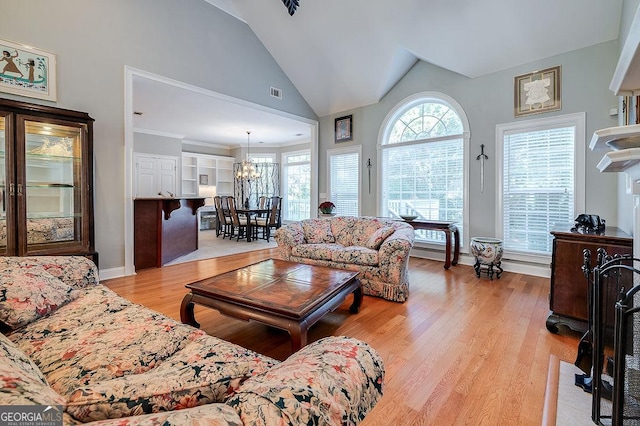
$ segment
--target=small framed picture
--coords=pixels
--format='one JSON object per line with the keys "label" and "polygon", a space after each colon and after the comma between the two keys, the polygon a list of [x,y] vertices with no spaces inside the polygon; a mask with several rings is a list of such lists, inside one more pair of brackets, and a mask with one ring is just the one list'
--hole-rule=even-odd
{"label": "small framed picture", "polygon": [[208,175],[206,174],[200,174],[199,177],[199,184],[202,185],[208,185],[209,183]]}
{"label": "small framed picture", "polygon": [[349,141],[353,140],[353,130],[352,115],[340,117],[335,119],[335,142],[342,142]]}
{"label": "small framed picture", "polygon": [[524,115],[542,113],[561,109],[561,67],[558,66],[514,77],[514,83],[515,117]]}
{"label": "small framed picture", "polygon": [[0,92],[8,93],[51,101],[57,101],[56,82],[56,57],[53,53],[5,40],[0,40]]}

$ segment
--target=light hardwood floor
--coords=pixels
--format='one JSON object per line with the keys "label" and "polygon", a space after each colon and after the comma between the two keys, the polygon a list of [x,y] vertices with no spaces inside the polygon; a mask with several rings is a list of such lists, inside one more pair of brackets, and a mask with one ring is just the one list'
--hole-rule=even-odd
{"label": "light hardwood floor", "polygon": [[[546,381],[550,354],[569,362],[574,361],[579,335],[563,330],[557,335],[548,332],[545,326],[548,309],[549,279],[505,272],[499,280],[477,279],[471,266],[458,265],[445,272],[442,262],[411,258],[410,263],[410,298],[402,304],[366,296],[359,314],[349,314],[350,297],[335,311],[328,315],[309,331],[309,342],[327,335],[347,335],[366,341],[380,353],[385,362],[386,371],[384,396],[364,421],[362,425],[541,425]],[[185,284],[271,257],[278,257],[277,248],[141,271],[135,276],[103,281],[106,285],[122,296],[179,320],[180,303],[186,291]],[[197,306],[194,314],[204,330],[208,333],[278,359],[285,359],[290,353],[288,334],[253,322],[244,322],[223,316],[213,310]]]}

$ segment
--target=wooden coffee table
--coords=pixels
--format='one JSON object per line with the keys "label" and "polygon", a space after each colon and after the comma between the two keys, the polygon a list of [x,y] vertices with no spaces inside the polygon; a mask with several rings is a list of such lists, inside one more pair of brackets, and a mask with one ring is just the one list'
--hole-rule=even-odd
{"label": "wooden coffee table", "polygon": [[226,315],[247,321],[251,320],[288,331],[291,337],[291,345],[294,352],[307,344],[307,330],[326,314],[340,306],[348,295],[353,293],[354,299],[349,311],[354,313],[358,312],[362,302],[361,282],[357,279],[358,272],[347,271],[320,266],[301,264],[275,259],[270,259],[258,263],[186,285],[191,290],[183,299],[180,312],[182,322],[196,327],[200,326],[194,318],[194,304],[211,307]]}

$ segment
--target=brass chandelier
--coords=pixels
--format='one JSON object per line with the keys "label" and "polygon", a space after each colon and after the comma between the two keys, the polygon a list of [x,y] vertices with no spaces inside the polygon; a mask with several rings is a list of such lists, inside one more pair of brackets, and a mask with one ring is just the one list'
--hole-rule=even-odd
{"label": "brass chandelier", "polygon": [[246,158],[242,160],[240,169],[237,172],[236,177],[239,179],[245,179],[248,181],[254,180],[260,178],[260,174],[257,172],[255,164],[251,161],[250,154],[250,137],[251,131],[246,131],[247,135],[247,149]]}

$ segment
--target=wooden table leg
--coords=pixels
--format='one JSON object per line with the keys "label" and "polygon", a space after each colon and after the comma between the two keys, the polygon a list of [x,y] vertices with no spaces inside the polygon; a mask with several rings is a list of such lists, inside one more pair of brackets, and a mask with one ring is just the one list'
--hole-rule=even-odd
{"label": "wooden table leg", "polygon": [[449,269],[451,265],[451,229],[443,229],[443,230],[445,234],[446,247],[445,254],[445,260],[444,269]]}
{"label": "wooden table leg", "polygon": [[453,256],[452,265],[456,265],[458,264],[460,249],[460,234],[458,229],[455,225],[451,227],[453,227],[454,245],[454,251]]}
{"label": "wooden table leg", "polygon": [[192,302],[193,294],[189,293],[185,295],[182,301],[180,311],[181,323],[188,324],[197,328],[200,328],[200,324],[195,320],[194,311],[195,304]]}
{"label": "wooden table leg", "polygon": [[307,345],[307,336],[308,328],[305,320],[298,324],[293,324],[286,330],[289,332],[291,340],[291,346],[292,352],[296,352],[303,347]]}
{"label": "wooden table leg", "polygon": [[361,305],[362,305],[363,295],[362,288],[360,285],[353,293],[354,299],[352,304],[349,309],[351,313],[358,313]]}
{"label": "wooden table leg", "polygon": [[246,217],[247,224],[246,227],[247,238],[247,242],[251,242],[251,237],[252,229],[251,222],[251,218],[248,214]]}

